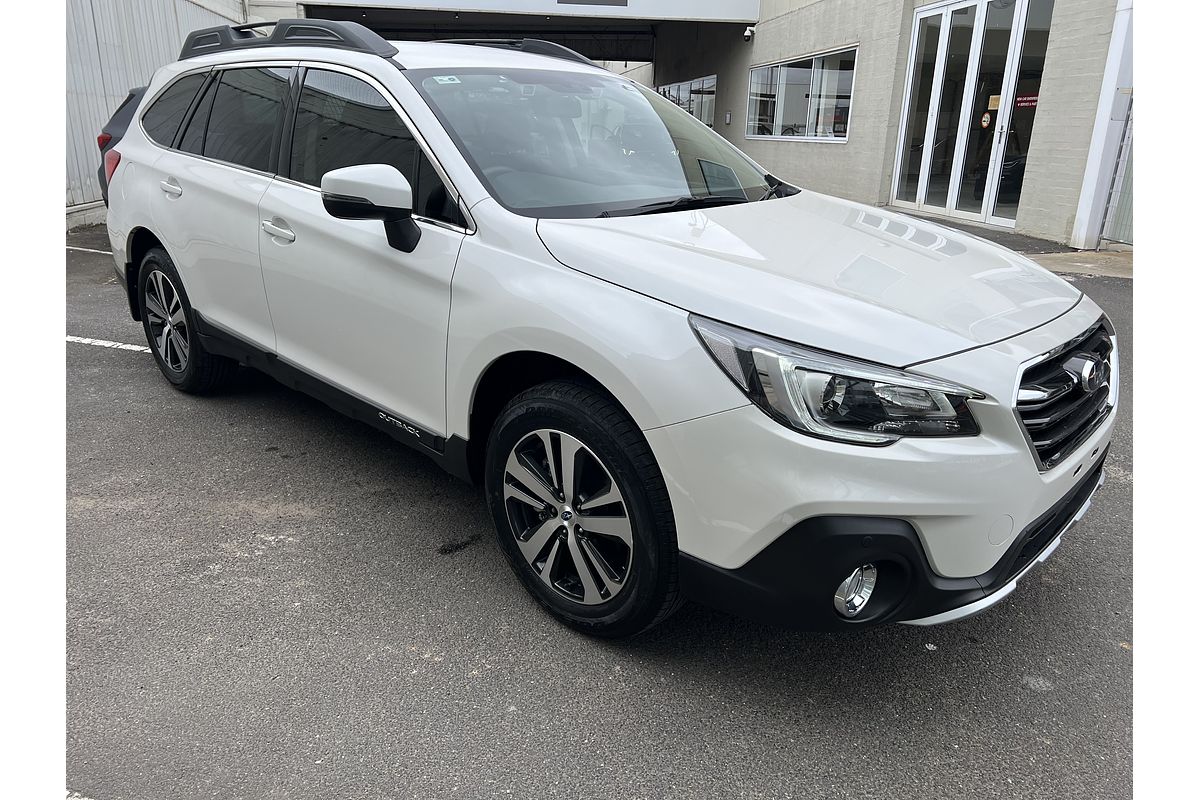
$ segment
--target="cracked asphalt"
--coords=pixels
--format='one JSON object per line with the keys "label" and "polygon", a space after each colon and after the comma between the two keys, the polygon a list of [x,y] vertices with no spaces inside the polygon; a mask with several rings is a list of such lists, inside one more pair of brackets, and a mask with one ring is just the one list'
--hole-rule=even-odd
{"label": "cracked asphalt", "polygon": [[[1054,556],[1001,605],[970,621],[931,629],[897,626],[841,635],[789,633],[692,606],[637,640],[613,643],[590,640],[551,621],[524,593],[498,551],[480,492],[450,478],[418,453],[256,373],[244,371],[229,392],[200,399],[171,390],[147,353],[67,342],[67,791],[96,800],[179,798],[1111,798],[1131,795],[1131,383],[1131,280],[1070,276],[1108,311],[1122,336],[1123,403],[1103,491]],[[105,254],[67,251],[66,335],[144,345]],[[68,235],[68,246],[108,250],[102,229]]]}

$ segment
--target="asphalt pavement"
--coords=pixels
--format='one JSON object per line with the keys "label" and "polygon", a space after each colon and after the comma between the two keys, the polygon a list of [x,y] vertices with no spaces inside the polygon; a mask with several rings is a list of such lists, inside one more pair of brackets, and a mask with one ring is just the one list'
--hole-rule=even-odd
{"label": "asphalt pavement", "polygon": [[[146,798],[1120,798],[1131,794],[1132,280],[1074,275],[1068,277],[1107,309],[1121,335],[1123,406],[1109,459],[1107,484],[1052,558],[989,613],[936,629],[895,625],[846,635],[785,632],[691,605],[643,637],[617,643],[591,640],[553,622],[524,592],[502,558],[480,494],[397,442],[248,370],[222,395],[200,399],[170,389],[147,352],[66,341],[67,387],[67,790],[95,800]],[[67,250],[66,335],[144,346],[106,254]],[[67,246],[108,250],[102,230],[69,235]]]}

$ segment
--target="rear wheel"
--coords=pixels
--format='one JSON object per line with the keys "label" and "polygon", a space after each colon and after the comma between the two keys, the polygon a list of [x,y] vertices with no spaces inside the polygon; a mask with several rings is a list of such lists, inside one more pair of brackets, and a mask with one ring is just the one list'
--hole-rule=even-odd
{"label": "rear wheel", "polygon": [[168,254],[160,248],[153,248],[144,257],[139,271],[138,290],[140,313],[148,343],[160,370],[171,384],[182,391],[199,394],[211,392],[224,383],[236,368],[236,361],[206,352],[195,333],[194,315],[178,274]]}
{"label": "rear wheel", "polygon": [[678,607],[677,546],[673,516],[662,475],[643,435],[628,415],[613,400],[585,385],[571,381],[554,381],[535,387],[514,398],[499,416],[489,439],[485,477],[488,499],[503,551],[528,591],[557,618],[578,630],[598,636],[615,637],[634,635],[662,621]]}

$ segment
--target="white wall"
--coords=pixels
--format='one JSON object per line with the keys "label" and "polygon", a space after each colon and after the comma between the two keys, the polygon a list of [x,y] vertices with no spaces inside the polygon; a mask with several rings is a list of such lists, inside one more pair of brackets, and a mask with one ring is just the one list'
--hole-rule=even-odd
{"label": "white wall", "polygon": [[146,85],[157,68],[176,59],[186,33],[198,28],[242,22],[242,0],[67,0],[66,126],[66,204],[68,208],[102,200],[96,171],[100,163],[96,137],[131,87]]}
{"label": "white wall", "polygon": [[247,0],[246,5],[249,21],[262,20],[272,20],[302,17],[303,13],[298,9],[298,4],[290,0]]}
{"label": "white wall", "polygon": [[598,65],[616,74],[621,75],[649,87],[654,88],[653,71],[653,64],[649,62],[623,61],[598,61]]}

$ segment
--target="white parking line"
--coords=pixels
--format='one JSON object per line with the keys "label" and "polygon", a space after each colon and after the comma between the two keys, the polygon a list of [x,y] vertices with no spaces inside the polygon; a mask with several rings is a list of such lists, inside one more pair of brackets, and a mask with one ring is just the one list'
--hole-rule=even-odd
{"label": "white parking line", "polygon": [[67,245],[66,250],[99,254],[112,255],[111,251],[100,250],[88,248]]}
{"label": "white parking line", "polygon": [[130,350],[132,351],[150,353],[151,351],[149,347],[141,345],[129,344],[97,339],[67,335],[65,341],[114,349]]}

